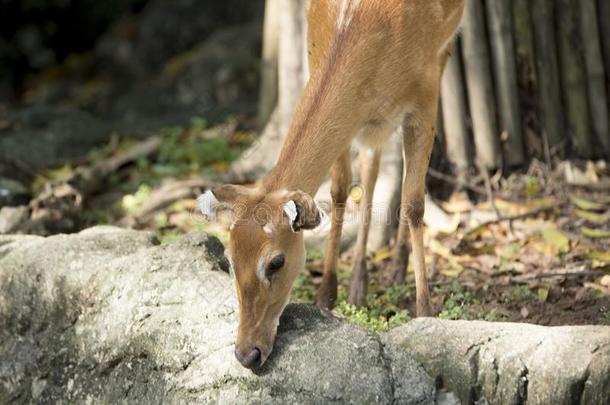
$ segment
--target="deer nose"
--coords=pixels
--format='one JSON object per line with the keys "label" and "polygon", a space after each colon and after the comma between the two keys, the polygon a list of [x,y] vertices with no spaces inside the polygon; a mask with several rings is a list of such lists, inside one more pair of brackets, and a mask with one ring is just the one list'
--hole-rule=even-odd
{"label": "deer nose", "polygon": [[242,355],[241,351],[237,348],[235,350],[235,355],[238,361],[245,367],[250,369],[254,369],[259,367],[261,362],[261,352],[259,348],[255,347],[249,351],[246,355]]}

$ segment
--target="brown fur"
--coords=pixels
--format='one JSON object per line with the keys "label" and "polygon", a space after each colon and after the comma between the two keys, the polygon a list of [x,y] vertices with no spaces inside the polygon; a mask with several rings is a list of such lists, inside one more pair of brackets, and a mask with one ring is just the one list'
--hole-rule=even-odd
{"label": "brown fur", "polygon": [[[350,145],[356,136],[365,145],[378,147],[401,122],[404,132],[405,168],[401,208],[405,218],[400,227],[409,225],[415,263],[418,315],[429,314],[427,282],[423,258],[422,218],[425,175],[432,146],[440,79],[449,51],[451,40],[461,18],[464,0],[311,0],[308,12],[308,50],[311,75],[298,106],[276,166],[257,189],[225,192],[224,200],[214,191],[219,201],[240,206],[227,251],[233,261],[240,312],[236,350],[245,355],[255,347],[260,349],[263,362],[271,352],[278,321],[297,273],[303,267],[305,256],[302,232],[294,233],[281,209],[284,203],[295,197],[295,190],[302,190],[305,196],[313,196],[332,168],[333,218],[322,287],[316,301],[323,306],[331,306],[336,294],[335,266],[347,189],[351,177],[348,161]],[[370,208],[363,204],[364,221],[358,243],[356,263],[358,278],[351,282],[365,291],[354,291],[355,299],[361,304],[366,293],[364,260]],[[273,277],[271,283],[258,277],[255,271],[260,261],[268,261],[277,251],[285,254],[286,264]],[[370,203],[379,161],[377,156],[360,170],[367,184],[365,203]],[[317,212],[312,200],[299,194],[304,215],[314,219]]]}

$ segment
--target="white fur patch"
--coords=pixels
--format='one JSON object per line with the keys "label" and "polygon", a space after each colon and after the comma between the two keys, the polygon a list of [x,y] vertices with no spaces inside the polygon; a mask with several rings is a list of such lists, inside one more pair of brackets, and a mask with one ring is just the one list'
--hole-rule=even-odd
{"label": "white fur patch", "polygon": [[213,192],[208,190],[197,198],[197,204],[199,209],[207,220],[211,221],[216,218],[216,209],[220,204]]}
{"label": "white fur patch", "polygon": [[289,219],[292,226],[298,215],[298,213],[296,205],[294,201],[293,200],[289,200],[288,202],[284,204],[283,209]]}
{"label": "white fur patch", "polygon": [[360,0],[342,0],[340,7],[338,16],[337,21],[337,27],[341,30],[346,29],[350,24],[357,8],[360,6]]}
{"label": "white fur patch", "polygon": [[263,231],[268,234],[271,235],[273,232],[274,228],[272,223],[270,222],[263,226]]}
{"label": "white fur patch", "polygon": [[266,263],[264,257],[260,257],[257,263],[256,270],[256,274],[259,279],[261,282],[267,280],[265,272],[265,265]]}

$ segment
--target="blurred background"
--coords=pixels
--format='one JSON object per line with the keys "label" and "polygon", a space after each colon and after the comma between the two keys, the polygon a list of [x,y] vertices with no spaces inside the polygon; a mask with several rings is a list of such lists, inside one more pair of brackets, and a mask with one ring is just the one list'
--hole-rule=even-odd
{"label": "blurred background", "polygon": [[[195,213],[194,197],[212,185],[227,182],[249,184],[261,179],[274,163],[307,77],[305,0],[229,0],[221,1],[175,0],[0,0],[0,233],[52,234],[78,231],[100,223],[151,230],[165,243],[191,230],[206,230],[226,242],[229,217],[216,224],[206,224]],[[461,31],[443,77],[436,143],[428,178],[427,227],[427,259],[440,317],[513,320],[549,324],[610,322],[610,130],[610,1],[600,0],[468,0]],[[341,268],[338,313],[367,326],[382,329],[409,318],[413,294],[412,274],[405,285],[394,285],[387,275],[395,231],[401,175],[400,136],[396,134],[385,148],[374,204],[375,220],[369,244],[372,281],[368,310],[353,308],[344,302],[351,268],[351,245],[355,237],[359,199],[357,177],[350,197]],[[297,281],[293,299],[310,302],[322,268],[325,232],[308,235],[308,269]],[[316,199],[328,203],[329,184],[324,185]]]}

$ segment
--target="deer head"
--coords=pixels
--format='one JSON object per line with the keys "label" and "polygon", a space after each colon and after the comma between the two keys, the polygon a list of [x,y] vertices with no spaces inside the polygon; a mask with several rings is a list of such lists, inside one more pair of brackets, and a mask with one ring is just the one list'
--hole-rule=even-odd
{"label": "deer head", "polygon": [[259,367],[265,362],[272,350],[280,315],[288,301],[292,286],[298,272],[303,268],[306,258],[302,230],[315,228],[320,222],[322,213],[311,196],[301,191],[290,191],[282,190],[269,192],[260,188],[250,188],[232,185],[225,185],[204,194],[198,198],[199,208],[208,219],[214,219],[216,210],[224,207],[233,211],[234,222],[230,231],[230,241],[224,252],[232,266],[240,311],[235,350],[236,357],[244,367],[253,369]]}

